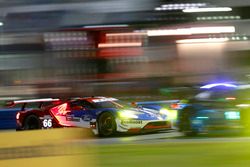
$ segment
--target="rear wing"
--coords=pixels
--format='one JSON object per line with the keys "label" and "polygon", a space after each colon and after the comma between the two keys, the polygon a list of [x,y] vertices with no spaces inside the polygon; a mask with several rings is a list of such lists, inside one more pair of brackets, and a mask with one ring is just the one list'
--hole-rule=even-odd
{"label": "rear wing", "polygon": [[25,108],[26,104],[31,103],[39,103],[39,108],[41,107],[42,103],[47,102],[56,102],[61,100],[57,98],[42,98],[40,99],[33,99],[21,100],[7,101],[6,104],[7,107],[12,107],[16,105],[17,104],[22,104],[22,107],[21,107],[23,111]]}

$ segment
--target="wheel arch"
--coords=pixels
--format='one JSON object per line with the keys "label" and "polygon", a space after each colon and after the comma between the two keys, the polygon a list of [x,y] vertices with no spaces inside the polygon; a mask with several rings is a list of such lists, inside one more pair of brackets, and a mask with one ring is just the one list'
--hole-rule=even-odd
{"label": "wheel arch", "polygon": [[108,110],[105,110],[101,112],[97,115],[96,122],[98,133],[99,136],[102,137],[110,137],[108,136],[102,135],[99,131],[99,120],[102,115],[106,113],[108,113],[112,115],[114,117],[115,127],[114,133],[112,135],[117,132],[117,127],[116,116],[116,112]]}
{"label": "wheel arch", "polygon": [[25,125],[25,121],[31,116],[35,116],[37,118],[39,126],[41,127],[41,122],[39,118],[39,116],[36,112],[35,114],[35,111],[32,111],[28,113],[23,117],[22,123],[22,127],[23,129]]}
{"label": "wheel arch", "polygon": [[107,113],[111,113],[116,119],[117,113],[116,112],[108,110],[105,110],[101,111],[101,112],[97,114],[96,121],[98,121],[98,120],[102,114]]}

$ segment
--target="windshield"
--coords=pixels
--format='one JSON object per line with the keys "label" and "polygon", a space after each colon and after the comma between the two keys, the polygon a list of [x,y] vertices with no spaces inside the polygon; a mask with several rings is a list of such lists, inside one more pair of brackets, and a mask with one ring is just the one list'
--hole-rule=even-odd
{"label": "windshield", "polygon": [[130,107],[129,104],[123,101],[117,100],[113,101],[109,101],[97,102],[93,104],[97,107],[95,108],[114,108],[121,109]]}

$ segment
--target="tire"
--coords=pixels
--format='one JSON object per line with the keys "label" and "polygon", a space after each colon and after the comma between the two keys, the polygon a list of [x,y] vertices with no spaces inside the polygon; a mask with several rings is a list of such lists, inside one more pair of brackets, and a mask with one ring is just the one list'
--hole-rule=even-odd
{"label": "tire", "polygon": [[98,128],[98,132],[100,137],[108,137],[114,135],[116,132],[116,126],[115,117],[109,112],[105,112],[103,113],[99,116],[99,117],[97,121]]}
{"label": "tire", "polygon": [[33,115],[30,115],[26,117],[24,121],[24,125],[23,128],[24,130],[28,130],[41,129],[39,121],[39,118],[37,116]]}
{"label": "tire", "polygon": [[180,123],[179,130],[185,134],[185,136],[196,136],[198,134],[196,130],[192,128],[191,117],[192,108],[187,108],[183,110],[180,116]]}

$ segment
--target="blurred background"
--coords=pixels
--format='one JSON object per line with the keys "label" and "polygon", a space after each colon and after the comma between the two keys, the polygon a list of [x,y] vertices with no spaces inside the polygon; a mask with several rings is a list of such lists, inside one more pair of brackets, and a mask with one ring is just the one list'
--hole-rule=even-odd
{"label": "blurred background", "polygon": [[[200,85],[217,82],[248,83],[250,78],[250,0],[69,0],[0,0],[0,106],[6,100],[22,98],[89,96],[95,95],[110,96],[132,101],[166,99],[185,99],[197,93]],[[142,140],[142,137],[110,139],[91,142],[79,139],[92,137],[81,129],[75,130],[65,129],[58,129],[16,133],[1,131],[0,138],[0,166],[40,166],[53,163],[53,166],[101,166],[160,166],[164,164],[176,166],[249,166],[250,147],[249,138],[241,139],[232,138],[228,140],[215,138],[211,140],[186,140],[171,138],[164,144],[172,133],[166,133],[159,137],[160,134],[151,134],[160,140]],[[16,113],[7,112],[0,113],[0,119],[15,119]],[[86,137],[74,134],[86,134]]]}
{"label": "blurred background", "polygon": [[199,85],[206,83],[230,81],[237,82],[248,82],[250,76],[249,41],[250,29],[249,12],[250,1],[242,0],[196,0],[190,1],[182,0],[85,0],[0,0],[0,95],[3,99],[7,97],[49,97],[97,95],[136,98],[142,97],[148,98],[162,96],[167,99],[181,98],[193,91],[188,86]]}

